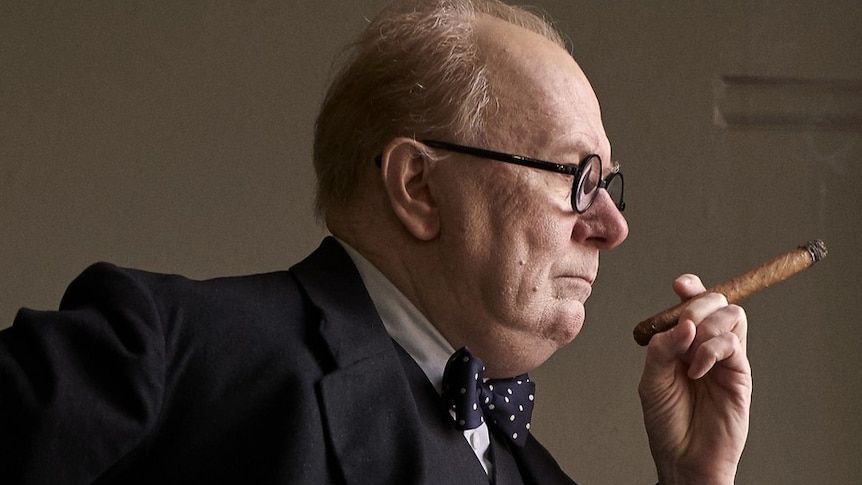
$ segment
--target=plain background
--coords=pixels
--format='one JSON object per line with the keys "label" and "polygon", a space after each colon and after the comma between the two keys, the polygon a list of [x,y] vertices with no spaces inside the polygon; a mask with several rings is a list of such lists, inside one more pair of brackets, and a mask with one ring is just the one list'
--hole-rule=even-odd
{"label": "plain background", "polygon": [[[602,102],[605,125],[626,176],[630,238],[624,246],[604,255],[582,335],[534,374],[540,391],[534,430],[576,480],[586,484],[648,483],[655,478],[635,392],[644,353],[632,340],[631,329],[639,321],[676,300],[669,285],[678,273],[696,272],[712,285],[812,238],[825,239],[830,258],[805,273],[747,301],[755,383],[751,433],[739,474],[739,483],[858,483],[862,474],[862,333],[857,315],[862,265],[860,230],[862,130],[862,4],[858,0],[689,2],[586,2],[543,0],[534,2],[560,24]],[[18,307],[55,308],[68,281],[97,259],[197,278],[284,269],[313,249],[325,231],[312,218],[313,180],[310,157],[313,121],[339,51],[383,5],[380,0],[209,2],[106,1],[76,2],[11,0],[0,4],[0,327],[10,325]],[[816,80],[781,96],[759,87],[739,97],[721,82],[725,75]],[[772,119],[771,125],[721,123],[724,109]]]}

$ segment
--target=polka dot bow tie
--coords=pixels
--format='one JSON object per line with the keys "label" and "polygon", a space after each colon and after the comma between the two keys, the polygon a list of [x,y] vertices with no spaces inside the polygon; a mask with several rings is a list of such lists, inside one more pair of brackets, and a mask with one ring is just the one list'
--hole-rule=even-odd
{"label": "polka dot bow tie", "polygon": [[443,378],[443,401],[454,410],[456,427],[460,430],[474,429],[480,426],[485,420],[502,432],[518,446],[524,446],[528,435],[535,391],[535,385],[526,374],[512,378],[483,380],[484,365],[480,359],[472,355],[467,348],[463,347],[454,353],[447,363]]}

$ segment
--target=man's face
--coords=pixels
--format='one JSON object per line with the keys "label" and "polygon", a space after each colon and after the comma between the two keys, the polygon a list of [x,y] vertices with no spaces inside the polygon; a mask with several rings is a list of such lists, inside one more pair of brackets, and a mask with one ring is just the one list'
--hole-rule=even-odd
{"label": "man's face", "polygon": [[[600,191],[593,205],[585,214],[577,214],[571,206],[572,177],[460,154],[445,154],[449,158],[439,162],[441,218],[440,259],[452,302],[449,321],[461,320],[443,332],[454,346],[467,345],[486,362],[489,374],[512,375],[535,368],[579,333],[584,320],[584,306],[597,275],[600,250],[614,248],[626,238],[629,227],[604,190]],[[610,145],[602,126],[598,103],[586,78],[567,52],[532,33],[495,21],[482,22],[483,49],[491,53],[490,75],[499,100],[499,109],[493,115],[486,148],[575,166],[589,154],[596,153],[605,161],[606,176],[610,159]]]}

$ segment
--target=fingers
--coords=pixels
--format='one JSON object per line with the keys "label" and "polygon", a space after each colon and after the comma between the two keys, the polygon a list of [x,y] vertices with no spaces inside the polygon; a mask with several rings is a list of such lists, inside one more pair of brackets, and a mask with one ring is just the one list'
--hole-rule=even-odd
{"label": "fingers", "polygon": [[685,350],[683,359],[689,363],[689,376],[696,379],[702,377],[719,362],[726,366],[743,371],[749,366],[745,357],[747,333],[747,318],[743,309],[736,305],[728,305],[726,298],[722,295],[715,293],[706,293],[692,300],[680,317],[680,323],[685,322],[696,327],[696,332],[689,347]]}
{"label": "fingers", "polygon": [[721,362],[723,366],[744,373],[748,373],[749,364],[745,356],[745,351],[742,343],[734,333],[728,332],[710,339],[698,347],[693,361],[689,364],[688,376],[693,379],[699,379],[706,375],[717,363]]}
{"label": "fingers", "polygon": [[671,330],[654,335],[650,341],[647,350],[648,357],[647,364],[654,363],[660,366],[668,366],[673,369],[675,361],[688,351],[691,347],[696,336],[696,327],[689,321],[684,321],[680,320],[680,323]]}
{"label": "fingers", "polygon": [[701,344],[710,338],[729,332],[735,333],[741,341],[745,340],[747,333],[747,318],[743,309],[736,305],[729,305],[724,295],[717,293],[705,293],[700,296],[691,300],[688,306],[684,309],[679,318],[679,322],[690,321],[697,327],[697,335],[692,345]]}
{"label": "fingers", "polygon": [[673,288],[679,297],[688,304],[681,314],[676,327],[670,331],[654,336],[650,345],[652,362],[660,367],[667,365],[675,359],[681,359],[689,365],[688,374],[690,378],[698,379],[704,376],[718,363],[744,372],[748,365],[746,356],[747,318],[743,309],[735,305],[729,305],[725,297],[717,293],[707,293],[703,284],[697,276],[692,274],[683,274],[674,281]]}
{"label": "fingers", "polygon": [[680,315],[678,325],[670,331],[655,335],[650,342],[647,352],[647,365],[644,376],[649,375],[654,378],[668,377],[674,363],[678,358],[688,365],[688,376],[693,379],[699,379],[704,376],[718,364],[728,368],[742,372],[748,372],[748,360],[745,354],[748,329],[748,321],[744,310],[736,305],[729,305],[724,295],[706,291],[699,277],[692,274],[683,274],[673,282],[673,289],[682,300],[689,302]]}

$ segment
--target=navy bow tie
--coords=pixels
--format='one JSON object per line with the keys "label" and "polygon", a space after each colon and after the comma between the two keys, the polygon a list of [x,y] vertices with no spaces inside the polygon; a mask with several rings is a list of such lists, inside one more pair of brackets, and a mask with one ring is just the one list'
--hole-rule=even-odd
{"label": "navy bow tie", "polygon": [[508,379],[497,379],[483,380],[484,365],[480,359],[472,355],[467,348],[463,347],[454,353],[447,363],[444,373],[442,394],[445,403],[454,410],[456,426],[460,431],[479,427],[487,417],[488,422],[502,432],[518,446],[524,446],[528,435],[535,391],[535,385],[526,374]]}

